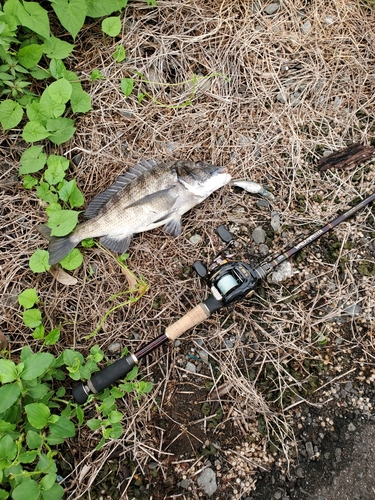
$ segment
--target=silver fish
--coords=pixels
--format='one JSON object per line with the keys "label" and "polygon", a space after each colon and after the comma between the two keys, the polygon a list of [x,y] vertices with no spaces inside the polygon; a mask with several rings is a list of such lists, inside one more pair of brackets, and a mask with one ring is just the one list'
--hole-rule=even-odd
{"label": "silver fish", "polygon": [[239,187],[245,190],[250,193],[257,194],[259,194],[271,200],[275,200],[275,198],[273,194],[269,191],[264,188],[261,184],[252,181],[242,180],[232,180],[231,185]]}
{"label": "silver fish", "polygon": [[51,230],[45,225],[38,226],[38,231],[50,241],[49,252],[49,265],[56,264],[83,240],[89,238],[100,237],[100,242],[110,250],[120,253],[125,253],[134,234],[153,229],[162,226],[167,233],[176,236],[181,233],[181,216],[193,207],[201,202],[217,189],[230,182],[231,177],[226,168],[200,162],[184,161],[157,163],[153,160],[143,160],[123,175],[119,176],[113,185],[95,197],[88,206],[84,215],[87,221],[77,225],[73,232],[64,237],[50,237]]}

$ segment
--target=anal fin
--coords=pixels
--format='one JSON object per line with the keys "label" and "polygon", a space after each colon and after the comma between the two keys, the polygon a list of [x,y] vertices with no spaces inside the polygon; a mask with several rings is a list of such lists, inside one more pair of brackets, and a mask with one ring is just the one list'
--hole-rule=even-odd
{"label": "anal fin", "polygon": [[123,254],[128,250],[132,237],[132,235],[124,236],[119,235],[115,236],[106,235],[100,238],[100,243],[102,244],[107,248],[113,251],[118,253]]}

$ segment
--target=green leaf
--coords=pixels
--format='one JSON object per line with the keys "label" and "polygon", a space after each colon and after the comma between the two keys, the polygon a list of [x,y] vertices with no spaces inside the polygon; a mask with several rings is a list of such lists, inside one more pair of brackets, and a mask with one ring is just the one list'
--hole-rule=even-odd
{"label": "green leaf", "polygon": [[48,490],[42,492],[42,496],[43,500],[60,500],[64,496],[65,492],[63,488],[60,484],[56,483]]}
{"label": "green leaf", "polygon": [[58,200],[58,194],[53,192],[53,186],[51,186],[46,182],[41,181],[36,190],[37,194],[38,195],[36,196],[47,203],[51,203],[49,204],[56,203]]}
{"label": "green leaf", "polygon": [[62,209],[61,205],[58,203],[53,203],[46,207],[46,211],[47,215],[49,215],[54,212]]}
{"label": "green leaf", "polygon": [[74,125],[74,120],[67,118],[58,117],[60,118],[51,119],[47,121],[46,127],[49,132],[51,132],[49,136],[50,141],[58,145],[68,141],[73,136],[76,129],[73,125]]}
{"label": "green leaf", "polygon": [[120,63],[121,62],[126,58],[126,55],[125,48],[121,45],[117,47],[113,55],[113,57],[115,60],[115,61]]}
{"label": "green leaf", "polygon": [[21,65],[28,69],[33,67],[38,64],[43,54],[43,46],[36,44],[32,44],[25,46],[20,49],[17,56],[19,61]]}
{"label": "green leaf", "polygon": [[73,249],[69,254],[60,261],[61,266],[65,269],[68,270],[73,270],[77,268],[81,265],[83,261],[83,257],[81,253],[78,249]]}
{"label": "green leaf", "polygon": [[117,423],[121,421],[123,417],[122,413],[118,411],[111,411],[108,417],[108,418],[111,423],[112,424]]}
{"label": "green leaf", "polygon": [[52,76],[56,79],[60,79],[61,78],[65,75],[66,69],[65,65],[63,61],[55,58],[52,58],[50,62],[49,68]]}
{"label": "green leaf", "polygon": [[76,181],[74,178],[72,181],[66,182],[58,192],[60,199],[70,204],[71,208],[79,207],[83,205],[85,200],[81,192],[76,185]]}
{"label": "green leaf", "polygon": [[86,423],[89,428],[93,430],[98,430],[102,425],[102,420],[98,419],[89,419]]}
{"label": "green leaf", "polygon": [[45,166],[47,155],[41,151],[43,151],[43,146],[31,146],[24,151],[20,159],[21,166],[19,170],[19,174],[21,175],[25,174],[32,173],[39,171]]}
{"label": "green leaf", "polygon": [[27,445],[31,450],[40,448],[41,447],[43,443],[43,439],[39,434],[32,430],[28,430],[27,433],[26,437],[26,441]]}
{"label": "green leaf", "polygon": [[125,78],[121,80],[121,89],[123,93],[124,93],[126,97],[129,97],[133,90],[134,84],[134,80],[131,78]]}
{"label": "green leaf", "polygon": [[52,36],[45,40],[44,45],[44,51],[48,58],[53,59],[51,58],[58,59],[66,59],[70,54],[75,46],[67,42],[59,39],[53,36]]}
{"label": "green leaf", "polygon": [[51,332],[45,337],[44,341],[44,345],[55,345],[58,341],[60,337],[60,327],[58,327],[51,330]]}
{"label": "green leaf", "polygon": [[30,381],[39,377],[45,374],[50,367],[54,361],[54,356],[50,353],[38,352],[27,358],[24,362],[24,368],[21,374],[22,380]]}
{"label": "green leaf", "polygon": [[39,299],[36,291],[33,287],[32,289],[27,289],[20,293],[18,297],[18,301],[20,305],[24,307],[25,309],[29,309],[39,302]]}
{"label": "green leaf", "polygon": [[62,78],[50,84],[45,90],[49,96],[52,100],[54,102],[58,104],[64,104],[70,99],[72,92],[72,86],[70,82],[64,78]]}
{"label": "green leaf", "polygon": [[17,10],[17,16],[22,25],[28,27],[32,31],[40,35],[45,38],[48,38],[50,34],[50,29],[48,15],[47,11],[43,8],[36,2],[29,2],[23,1],[23,7],[20,3]]}
{"label": "green leaf", "polygon": [[34,142],[42,140],[50,136],[50,134],[42,124],[34,121],[30,121],[24,127],[22,135],[23,139],[27,142]]}
{"label": "green leaf", "polygon": [[78,82],[72,84],[73,89],[71,99],[70,99],[72,111],[75,113],[85,113],[92,109],[91,102],[91,98],[89,94],[83,90],[81,84]]}
{"label": "green leaf", "polygon": [[20,358],[23,363],[28,357],[29,357],[33,355],[33,353],[29,346],[28,345],[24,345],[26,346],[22,347]]}
{"label": "green leaf", "polygon": [[105,79],[105,78],[101,73],[99,69],[94,69],[91,73],[91,81],[93,81]]}
{"label": "green leaf", "polygon": [[51,98],[46,89],[43,93],[40,99],[40,113],[44,116],[42,117],[48,116],[48,118],[56,118],[60,116],[64,113],[66,107],[64,103],[59,104]]}
{"label": "green leaf", "polygon": [[7,99],[0,103],[0,122],[4,130],[11,129],[15,127],[19,124],[22,119],[23,115],[23,109],[18,102],[8,99]]}
{"label": "green leaf", "polygon": [[36,481],[29,479],[22,482],[13,490],[12,495],[12,500],[38,500],[40,497],[40,487]]}
{"label": "green leaf", "polygon": [[96,18],[101,17],[107,16],[115,12],[120,11],[128,4],[128,0],[111,0],[111,2],[105,2],[102,0],[86,0],[87,6],[88,7],[87,14],[90,17]]}
{"label": "green leaf", "polygon": [[3,384],[7,383],[12,382],[17,378],[16,366],[13,361],[5,359],[0,359],[0,382]]}
{"label": "green leaf", "polygon": [[44,324],[40,324],[34,329],[33,334],[33,338],[39,340],[43,339],[45,335],[45,329],[43,325]]}
{"label": "green leaf", "polygon": [[30,189],[36,185],[38,184],[38,180],[30,175],[28,174],[27,173],[24,177],[23,182],[23,187],[26,189]]}
{"label": "green leaf", "polygon": [[4,413],[7,410],[13,405],[18,398],[20,394],[20,388],[17,382],[9,384],[0,387],[0,414]]}
{"label": "green leaf", "polygon": [[77,225],[79,212],[74,211],[70,210],[61,210],[50,215],[50,216],[46,225],[52,229],[51,234],[53,236],[64,236],[70,233],[75,227]]}
{"label": "green leaf", "polygon": [[50,390],[50,388],[45,384],[37,384],[36,386],[28,387],[28,395],[34,400],[39,400],[43,399]]}
{"label": "green leaf", "polygon": [[0,458],[6,458],[11,461],[14,460],[15,457],[17,453],[17,447],[10,435],[4,435],[0,440]]}
{"label": "green leaf", "polygon": [[51,155],[48,157],[47,164],[48,168],[46,170],[44,174],[45,180],[51,185],[57,184],[63,180],[65,176],[65,172],[69,166],[69,160],[68,160],[62,156],[56,155]]}
{"label": "green leaf", "polygon": [[[1,488],[0,489],[0,500],[5,500],[9,498],[9,493]],[[1,470],[0,472],[1,474]]]}
{"label": "green leaf", "polygon": [[27,105],[26,112],[28,119],[32,121],[40,123],[45,126],[48,119],[51,118],[51,108],[48,108],[40,102],[35,100]]}
{"label": "green leaf", "polygon": [[82,425],[84,421],[84,413],[81,407],[77,405],[76,409],[76,413],[78,421],[78,426],[82,426]]}
{"label": "green leaf", "polygon": [[87,6],[85,0],[52,0],[52,6],[56,14],[64,28],[65,28],[70,32],[74,39],[82,27],[84,23],[87,12]]}
{"label": "green leaf", "polygon": [[108,17],[102,21],[102,31],[106,34],[112,37],[116,37],[121,31],[122,25],[121,27],[121,22],[120,17]]}
{"label": "green leaf", "polygon": [[28,421],[34,428],[38,429],[42,429],[47,426],[50,415],[50,410],[45,404],[41,403],[32,403],[24,406],[24,410],[25,409]]}
{"label": "green leaf", "polygon": [[56,423],[51,423],[49,427],[51,432],[51,433],[47,438],[48,443],[52,445],[62,443],[66,438],[75,437],[75,427],[73,423],[66,417],[61,416]]}
{"label": "green leaf", "polygon": [[50,269],[51,266],[50,266],[48,262],[49,260],[49,255],[48,251],[37,249],[33,254],[30,259],[29,262],[29,266],[31,270],[35,273],[41,273],[46,271]]}
{"label": "green leaf", "polygon": [[40,310],[36,308],[32,308],[34,309],[29,309],[23,312],[22,311],[23,320],[24,324],[30,328],[34,328],[41,324],[42,320],[42,318]]}
{"label": "green leaf", "polygon": [[40,482],[40,487],[41,485],[42,489],[46,491],[51,489],[54,484],[55,484],[57,475],[55,474],[57,473],[50,473],[43,477]]}
{"label": "green leaf", "polygon": [[18,461],[21,463],[31,463],[35,460],[37,456],[37,452],[35,451],[28,451],[21,453],[18,458]]}
{"label": "green leaf", "polygon": [[39,80],[43,80],[51,77],[50,73],[46,70],[44,69],[39,67],[35,67],[30,70],[30,74],[34,79]]}
{"label": "green leaf", "polygon": [[[13,424],[9,422],[4,420],[0,420],[0,433],[7,433],[7,432],[15,429],[16,428],[16,424]],[[0,481],[1,483],[1,479]]]}
{"label": "green leaf", "polygon": [[127,374],[125,380],[127,381],[131,381],[135,379],[137,377],[139,369],[138,370],[138,366],[134,366],[131,371]]}

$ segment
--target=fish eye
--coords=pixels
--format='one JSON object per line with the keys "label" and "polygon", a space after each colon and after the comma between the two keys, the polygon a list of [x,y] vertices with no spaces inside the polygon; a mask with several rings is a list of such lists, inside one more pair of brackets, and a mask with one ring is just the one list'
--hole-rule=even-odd
{"label": "fish eye", "polygon": [[204,165],[204,164],[202,161],[198,163],[197,166],[199,167],[203,167]]}

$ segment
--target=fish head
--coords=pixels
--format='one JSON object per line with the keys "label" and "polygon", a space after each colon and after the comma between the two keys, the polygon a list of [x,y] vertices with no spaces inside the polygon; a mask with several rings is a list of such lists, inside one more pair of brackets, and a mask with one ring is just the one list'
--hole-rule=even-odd
{"label": "fish head", "polygon": [[201,162],[197,163],[188,161],[183,163],[182,161],[177,163],[176,170],[178,181],[188,190],[194,195],[202,197],[206,197],[219,188],[229,183],[231,179],[231,176],[226,167],[217,166]]}

